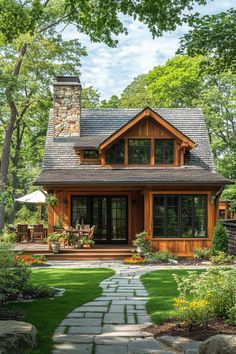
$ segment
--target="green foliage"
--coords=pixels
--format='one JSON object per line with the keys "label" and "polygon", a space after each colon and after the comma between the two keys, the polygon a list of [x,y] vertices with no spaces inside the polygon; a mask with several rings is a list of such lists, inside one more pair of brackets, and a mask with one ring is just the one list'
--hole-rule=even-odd
{"label": "green foliage", "polygon": [[221,198],[223,200],[229,200],[231,201],[230,206],[231,210],[235,211],[236,213],[236,184],[234,184],[234,185],[226,187],[223,192]]}
{"label": "green foliage", "polygon": [[236,326],[236,305],[234,306],[230,309],[228,314],[228,318],[226,322],[228,324],[234,326]]}
{"label": "green foliage", "polygon": [[63,220],[59,215],[57,223],[54,225],[54,229],[63,229]]}
{"label": "green foliage", "polygon": [[210,260],[210,258],[212,254],[212,250],[209,248],[205,248],[201,249],[194,249],[193,252],[193,258],[197,260]]}
{"label": "green foliage", "polygon": [[53,207],[57,205],[58,201],[56,196],[50,193],[49,193],[46,198],[46,200],[47,204]]}
{"label": "green foliage", "polygon": [[14,320],[18,321],[22,320],[24,313],[22,310],[13,308],[9,308],[1,304],[0,309],[0,320]]}
{"label": "green foliage", "polygon": [[61,233],[54,232],[50,234],[49,235],[47,238],[48,241],[52,243],[59,242],[64,238],[64,235]]}
{"label": "green foliage", "polygon": [[8,231],[8,228],[5,226],[3,230],[1,235],[0,236],[0,242],[2,242],[8,244],[15,243],[17,238],[16,232],[12,231]]}
{"label": "green foliage", "polygon": [[204,300],[207,307],[212,316],[222,318],[227,318],[230,310],[236,303],[236,270],[229,268],[210,268],[205,272],[200,274],[200,275],[195,272],[188,272],[188,275],[184,277],[180,277],[176,275],[173,275],[177,283],[179,294],[180,299],[187,301],[197,301]]}
{"label": "green foliage", "polygon": [[82,245],[89,244],[89,245],[93,245],[95,242],[92,240],[86,237],[82,237],[79,241],[80,241]]}
{"label": "green foliage", "polygon": [[44,284],[36,284],[29,282],[31,283],[26,284],[22,291],[22,297],[24,298],[28,298],[29,296],[32,298],[43,298],[52,297],[55,295],[56,291],[56,289]]}
{"label": "green foliage", "polygon": [[227,255],[225,252],[221,251],[215,251],[214,255],[211,256],[210,259],[212,263],[216,265],[220,265],[229,264],[234,262],[234,256]]}
{"label": "green foliage", "polygon": [[134,246],[138,247],[137,248],[137,252],[141,254],[145,255],[150,252],[152,251],[151,245],[150,238],[147,233],[148,232],[144,231],[140,233],[135,235],[135,239],[133,242]]}
{"label": "green foliage", "polygon": [[191,56],[195,56],[200,54],[210,56],[215,59],[215,66],[217,70],[223,70],[230,68],[235,70],[236,66],[236,60],[235,62],[236,52],[235,30],[236,16],[236,11],[233,9],[213,15],[208,15],[201,17],[195,18],[192,24],[192,29],[186,34],[181,39],[179,52],[186,53]]}
{"label": "green foliage", "polygon": [[9,299],[13,299],[17,297],[17,296],[22,290],[29,280],[31,271],[22,265],[16,265],[14,258],[14,253],[11,244],[0,243],[0,302],[4,302]]}
{"label": "green foliage", "polygon": [[172,253],[167,250],[165,251],[159,251],[154,254],[155,255],[156,263],[168,263],[170,259],[173,259]]}
{"label": "green foliage", "polygon": [[225,228],[222,223],[221,221],[217,221],[217,223],[214,230],[212,245],[212,254],[214,255],[219,251],[227,252],[228,250],[228,240]]}

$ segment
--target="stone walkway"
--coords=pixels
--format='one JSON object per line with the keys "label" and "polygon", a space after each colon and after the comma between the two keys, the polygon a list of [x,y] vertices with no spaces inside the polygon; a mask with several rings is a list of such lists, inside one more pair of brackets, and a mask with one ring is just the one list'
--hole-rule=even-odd
{"label": "stone walkway", "polygon": [[64,319],[56,330],[53,338],[54,344],[53,354],[60,354],[64,353],[77,354],[145,354],[172,354],[177,352],[168,350],[161,342],[154,339],[150,333],[141,330],[151,324],[150,318],[147,314],[145,306],[147,301],[147,293],[140,280],[140,276],[157,268],[152,266],[129,266],[125,265],[120,262],[81,262],[80,267],[94,268],[95,267],[111,268],[117,271],[115,275],[103,281],[100,285],[103,290],[102,295],[94,300],[75,309]]}

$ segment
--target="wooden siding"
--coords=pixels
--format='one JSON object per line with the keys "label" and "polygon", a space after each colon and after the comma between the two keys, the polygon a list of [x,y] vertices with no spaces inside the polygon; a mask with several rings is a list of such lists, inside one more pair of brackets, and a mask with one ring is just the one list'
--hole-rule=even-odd
{"label": "wooden siding", "polygon": [[[63,219],[64,226],[70,226],[71,214],[71,195],[127,195],[128,199],[128,244],[131,245],[136,233],[140,232],[144,229],[148,232],[152,239],[153,250],[168,250],[176,255],[188,257],[192,255],[192,250],[211,246],[213,231],[218,215],[218,203],[215,203],[215,195],[217,188],[204,187],[200,188],[192,187],[179,187],[175,186],[151,187],[140,186],[139,188],[135,187],[120,186],[114,187],[80,187],[74,188],[62,186],[53,192],[58,200],[57,206],[48,208],[48,222],[49,226],[48,231],[49,233],[53,231],[53,227],[58,221],[59,216]],[[153,238],[152,201],[155,194],[203,194],[207,195],[208,221],[207,230],[208,228],[208,238]]]}
{"label": "wooden siding", "polygon": [[[142,121],[138,123],[119,137],[123,139],[125,144],[124,151],[124,166],[128,167],[133,165],[128,164],[128,143],[129,139],[150,139],[151,149],[150,160],[150,164],[144,166],[157,167],[178,167],[184,164],[184,157],[186,145],[173,134],[160,124],[150,117],[145,117]],[[174,163],[166,165],[164,164],[155,164],[155,139],[174,139]],[[101,157],[101,166],[108,166],[106,163],[106,151],[116,142],[113,142],[100,151]],[[133,166],[137,167],[140,166],[136,164]],[[111,167],[113,165],[108,165]]]}

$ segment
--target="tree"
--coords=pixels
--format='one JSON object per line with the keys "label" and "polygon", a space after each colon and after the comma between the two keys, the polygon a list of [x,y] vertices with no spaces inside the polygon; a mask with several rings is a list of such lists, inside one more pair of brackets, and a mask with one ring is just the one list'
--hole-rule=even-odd
{"label": "tree", "polygon": [[205,68],[205,63],[210,61],[210,59],[200,56],[192,58],[184,55],[180,55],[169,60],[163,65],[157,66],[146,74],[141,75],[132,81],[124,90],[121,95],[120,106],[127,108],[143,108],[144,106],[173,108],[196,107],[202,108],[204,113],[217,168],[220,173],[229,178],[236,179],[236,128],[235,124],[236,80],[236,75],[228,70],[220,73]]}
{"label": "tree", "polygon": [[109,100],[102,100],[101,103],[101,108],[119,108],[120,106],[120,101],[118,97],[119,96],[114,95],[113,94]]}
{"label": "tree", "polygon": [[228,241],[226,231],[221,221],[218,221],[215,227],[213,236],[212,247],[212,253],[214,256],[217,252],[222,251],[226,253],[228,250]]}
{"label": "tree", "polygon": [[[11,142],[17,120],[20,114],[18,102],[19,96],[24,88],[24,80],[21,79],[26,59],[30,64],[31,51],[37,51],[39,56],[44,53],[45,46],[54,45],[56,40],[59,44],[62,40],[58,31],[62,32],[67,25],[74,24],[79,31],[89,35],[90,39],[95,42],[101,41],[111,46],[115,46],[117,41],[114,37],[121,33],[127,33],[127,29],[122,23],[120,14],[128,15],[146,24],[154,36],[161,35],[164,31],[173,30],[182,23],[188,21],[188,17],[185,13],[185,9],[191,9],[193,0],[166,0],[163,6],[156,2],[151,3],[146,0],[133,1],[133,0],[106,1],[82,0],[0,0],[0,40],[2,60],[6,57],[11,59],[10,64],[6,71],[1,69],[1,82],[3,89],[5,112],[5,126],[2,150],[0,176],[0,191],[1,195],[0,206],[0,232],[3,228],[5,217],[4,199],[7,186],[7,182],[11,150]],[[69,62],[68,68],[60,72],[64,74],[69,73],[73,70],[69,57],[76,53],[68,48],[67,55],[51,52],[51,56],[47,57],[45,61],[57,62],[57,55],[63,63]],[[41,63],[36,55],[30,65],[38,67],[38,81],[41,80],[40,67]],[[27,111],[31,104],[31,98],[27,93],[24,102],[24,106]],[[196,0],[195,3],[206,4],[206,0]]]}
{"label": "tree", "polygon": [[100,106],[100,93],[95,89],[91,86],[83,88],[82,92],[82,96],[81,103],[82,108],[99,108]]}
{"label": "tree", "polygon": [[235,71],[236,67],[236,39],[235,35],[236,25],[236,10],[230,9],[231,10],[214,15],[206,15],[201,18],[196,16],[192,24],[193,29],[191,30],[181,38],[179,53],[186,53],[191,56],[195,56],[200,54],[214,58],[214,66],[217,71],[224,71],[225,69],[229,69]]}

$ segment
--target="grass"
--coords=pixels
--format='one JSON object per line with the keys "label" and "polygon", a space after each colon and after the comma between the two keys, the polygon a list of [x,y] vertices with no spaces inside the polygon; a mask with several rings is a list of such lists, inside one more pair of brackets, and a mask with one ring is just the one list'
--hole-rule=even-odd
{"label": "grass", "polygon": [[38,284],[47,284],[55,287],[67,289],[63,295],[52,300],[48,299],[43,299],[30,302],[14,304],[14,307],[22,309],[25,311],[24,321],[32,323],[38,329],[38,347],[34,350],[26,353],[43,354],[50,354],[52,351],[52,337],[55,330],[61,321],[65,318],[67,314],[75,308],[97,297],[102,293],[102,289],[99,287],[99,283],[106,278],[113,275],[114,271],[107,269],[100,268],[96,269],[35,269],[32,273],[32,282]]}
{"label": "grass", "polygon": [[178,296],[177,286],[173,277],[173,273],[183,276],[187,274],[187,270],[158,270],[148,273],[144,274],[141,279],[149,295],[149,299],[147,305],[147,312],[151,317],[153,322],[157,324],[161,324],[166,320],[175,316],[175,305],[174,307],[175,300]]}

